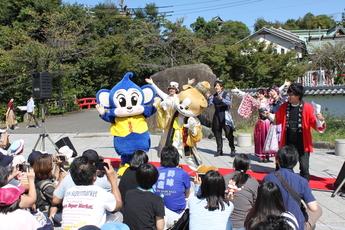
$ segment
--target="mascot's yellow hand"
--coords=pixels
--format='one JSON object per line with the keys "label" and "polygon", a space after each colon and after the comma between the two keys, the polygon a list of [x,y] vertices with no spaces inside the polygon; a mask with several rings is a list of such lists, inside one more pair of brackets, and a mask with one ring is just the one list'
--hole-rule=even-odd
{"label": "mascot's yellow hand", "polygon": [[101,116],[103,116],[105,114],[105,110],[103,105],[102,104],[98,104],[97,103],[96,108]]}

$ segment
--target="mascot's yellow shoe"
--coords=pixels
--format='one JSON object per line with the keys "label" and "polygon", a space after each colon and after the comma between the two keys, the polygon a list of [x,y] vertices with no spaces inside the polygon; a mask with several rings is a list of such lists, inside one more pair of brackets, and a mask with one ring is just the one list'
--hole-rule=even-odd
{"label": "mascot's yellow shoe", "polygon": [[126,163],[127,164],[122,165],[121,163],[119,166],[119,170],[118,168],[117,174],[121,176],[123,175],[126,169],[130,167],[130,165]]}

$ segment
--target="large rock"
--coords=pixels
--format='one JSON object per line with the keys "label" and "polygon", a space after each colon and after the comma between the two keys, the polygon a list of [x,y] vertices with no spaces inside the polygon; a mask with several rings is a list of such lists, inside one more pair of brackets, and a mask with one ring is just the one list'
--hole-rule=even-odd
{"label": "large rock", "polygon": [[[211,93],[215,93],[213,86],[216,79],[216,75],[214,74],[209,66],[205,64],[194,64],[188,65],[175,67],[167,69],[163,71],[158,72],[151,76],[154,82],[160,89],[166,93],[168,93],[167,89],[171,81],[179,82],[179,90],[181,91],[183,85],[187,84],[188,78],[190,79],[195,78],[195,84],[201,81],[208,81],[211,86]],[[238,115],[237,110],[241,102],[242,98],[235,96],[233,98],[233,104],[231,110],[235,125],[239,125],[245,123],[249,123],[253,122],[252,119],[244,119]],[[198,117],[204,126],[211,127],[214,110],[214,106],[211,106],[202,112]],[[158,130],[156,123],[156,116],[154,115],[147,119],[151,132]],[[252,118],[256,119],[257,116],[253,112]]]}

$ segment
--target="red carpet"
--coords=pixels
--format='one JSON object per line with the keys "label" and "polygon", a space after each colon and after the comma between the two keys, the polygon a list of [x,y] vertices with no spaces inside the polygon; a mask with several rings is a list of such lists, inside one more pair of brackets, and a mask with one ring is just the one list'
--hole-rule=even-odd
{"label": "red carpet", "polygon": [[[335,190],[335,188],[333,185],[336,179],[337,178],[328,178],[318,177],[311,175],[310,179],[309,184],[312,189],[325,190]],[[255,178],[260,182],[261,182],[264,177],[264,176],[269,173],[264,172],[260,172],[248,171],[248,174]],[[193,176],[197,173],[191,169],[190,169],[188,165],[181,165],[182,167],[190,176]],[[110,159],[113,167],[115,168],[119,168],[120,160],[121,159],[113,158],[107,158]],[[218,167],[218,171],[223,175],[225,175],[234,171],[233,169],[219,168]],[[149,162],[151,163],[157,167],[160,166],[160,162]]]}

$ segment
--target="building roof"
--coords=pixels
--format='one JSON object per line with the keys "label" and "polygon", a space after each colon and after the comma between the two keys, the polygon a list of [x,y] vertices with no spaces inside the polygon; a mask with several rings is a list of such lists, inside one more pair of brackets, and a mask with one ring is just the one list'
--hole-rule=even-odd
{"label": "building roof", "polygon": [[[304,94],[305,96],[310,95],[316,96],[317,95],[345,95],[345,84],[341,84],[343,85],[332,85],[312,86],[304,86],[305,92]],[[260,88],[249,88],[245,89],[240,89],[244,92],[245,92],[254,97],[256,96],[256,91]],[[287,95],[285,91],[282,96],[286,96]]]}
{"label": "building roof", "polygon": [[295,45],[296,46],[303,48],[305,47],[305,44],[303,40],[299,38],[299,36],[281,28],[276,29],[272,27],[271,28],[267,28],[263,27],[263,28],[257,31],[251,35],[247,37],[236,43],[237,44],[241,43],[248,39],[251,40],[255,37],[264,34],[270,34],[274,36],[278,37],[286,41]]}

